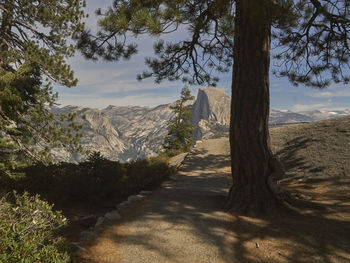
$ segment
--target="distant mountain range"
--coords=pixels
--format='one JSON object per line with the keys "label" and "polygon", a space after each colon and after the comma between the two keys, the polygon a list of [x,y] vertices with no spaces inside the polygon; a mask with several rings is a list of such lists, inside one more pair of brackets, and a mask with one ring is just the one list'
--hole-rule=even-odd
{"label": "distant mountain range", "polygon": [[[109,106],[103,110],[73,106],[67,106],[60,108],[56,107],[51,109],[55,114],[65,114],[75,112],[77,115],[76,123],[83,125],[81,132],[83,135],[81,142],[85,149],[92,151],[100,151],[106,158],[123,162],[139,159],[154,155],[161,150],[161,146],[167,133],[167,123],[174,115],[172,111],[169,107],[172,104],[166,104],[152,108],[148,107],[130,106]],[[220,136],[228,132],[230,117],[230,98],[223,90],[216,88],[207,88],[198,90],[197,99],[193,102],[193,110],[192,123],[199,128],[193,133],[197,140]],[[270,112],[270,125],[282,125],[286,123],[309,122],[325,119],[350,115],[350,110],[338,111],[322,111],[318,110],[301,112],[297,113],[287,110],[276,110],[272,109]],[[86,157],[78,154],[71,154],[62,149],[55,149],[54,154],[57,160],[73,162],[82,160]]]}

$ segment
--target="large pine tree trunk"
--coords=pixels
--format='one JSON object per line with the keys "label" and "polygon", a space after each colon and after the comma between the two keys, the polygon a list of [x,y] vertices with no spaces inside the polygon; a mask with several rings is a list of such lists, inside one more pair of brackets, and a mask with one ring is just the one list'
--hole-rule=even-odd
{"label": "large pine tree trunk", "polygon": [[268,124],[269,112],[269,77],[271,24],[269,18],[268,0],[236,0],[235,38],[234,43],[234,60],[232,90],[230,139],[233,184],[228,198],[227,207],[230,211],[253,215],[273,213],[278,205],[278,200],[273,190],[270,186],[270,176],[274,171],[274,160],[270,147]]}

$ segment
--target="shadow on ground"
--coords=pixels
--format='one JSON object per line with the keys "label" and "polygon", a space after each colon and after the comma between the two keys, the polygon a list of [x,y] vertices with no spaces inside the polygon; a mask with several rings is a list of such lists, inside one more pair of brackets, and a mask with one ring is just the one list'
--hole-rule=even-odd
{"label": "shadow on ground", "polygon": [[307,150],[310,146],[312,142],[310,139],[305,136],[300,136],[289,140],[285,143],[284,147],[275,152],[275,156],[282,162],[286,171],[287,176],[289,175],[293,175],[293,171],[297,170],[299,171],[303,171],[303,175],[313,173],[313,174],[320,173],[326,168],[326,166],[308,162],[307,158],[304,157],[302,153]]}
{"label": "shadow on ground", "polygon": [[[333,195],[326,191],[323,197],[318,200],[327,209],[319,210],[302,209],[292,212],[282,212],[279,216],[262,219],[230,215],[221,209],[231,184],[231,180],[228,168],[229,164],[228,156],[224,154],[211,154],[206,148],[200,148],[189,156],[180,171],[176,180],[166,184],[149,199],[123,214],[123,220],[115,225],[105,227],[100,233],[100,238],[86,245],[89,251],[82,257],[81,262],[99,263],[104,262],[160,262],[165,259],[169,262],[244,262],[248,263],[265,262],[350,262],[349,246],[350,242],[350,212],[349,183],[344,191]],[[310,173],[315,168],[298,155],[299,151],[308,147],[308,141],[301,137],[290,141],[286,149],[280,150],[277,154],[283,161],[288,169],[292,170],[296,168],[307,169]],[[152,256],[154,261],[142,258],[144,250]],[[290,189],[297,188],[298,184],[290,183]],[[128,255],[126,247],[132,249]]]}

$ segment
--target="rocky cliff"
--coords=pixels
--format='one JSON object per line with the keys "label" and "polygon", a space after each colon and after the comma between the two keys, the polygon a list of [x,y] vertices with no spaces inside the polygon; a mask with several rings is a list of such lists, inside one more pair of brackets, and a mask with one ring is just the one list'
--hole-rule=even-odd
{"label": "rocky cliff", "polygon": [[[100,151],[105,156],[111,159],[118,159],[118,153],[123,152],[128,148],[127,142],[122,139],[120,133],[117,128],[112,122],[108,115],[97,109],[77,107],[78,106],[67,106],[62,108],[53,108],[52,111],[56,114],[61,114],[76,113],[77,115],[75,122],[76,123],[83,126],[81,132],[83,135],[81,142],[85,149],[91,151]],[[59,161],[80,161],[86,157],[78,154],[77,155],[73,155],[67,152],[63,149],[55,149],[54,154]]]}
{"label": "rocky cliff", "polygon": [[220,128],[224,131],[228,130],[230,119],[230,98],[223,90],[216,88],[205,88],[207,89],[199,88],[197,98],[193,106],[193,110],[192,123],[199,128],[195,130],[194,135],[196,139],[204,139],[214,137],[218,133]]}
{"label": "rocky cliff", "polygon": [[128,146],[123,151],[119,152],[118,157],[121,161],[128,161],[136,159],[141,159],[154,154],[160,150],[164,139],[167,133],[167,123],[174,115],[168,105],[161,105],[154,108],[140,107],[124,107],[110,106],[102,110],[109,118],[111,122],[118,130],[120,132],[121,138]]}
{"label": "rocky cliff", "polygon": [[[124,162],[143,158],[154,155],[161,150],[162,143],[167,133],[167,123],[174,115],[172,111],[169,107],[171,104],[157,106],[153,108],[134,106],[109,106],[103,110],[79,107],[75,106],[68,106],[61,108],[53,108],[52,111],[57,114],[65,114],[73,112],[77,114],[76,122],[83,126],[81,132],[83,135],[81,142],[85,149],[92,151],[99,151],[107,158]],[[228,130],[230,118],[230,98],[224,91],[217,88],[198,89],[197,99],[193,102],[193,111],[192,122],[197,128],[194,133],[195,139],[204,139],[228,135]],[[317,111],[298,113],[285,110],[271,110],[270,115],[270,124],[275,124],[299,122],[310,122],[316,120],[332,117],[342,116],[350,114],[349,110],[333,112],[327,111]],[[85,156],[79,155],[73,155],[61,149],[55,149],[54,154],[58,161],[79,161],[85,158]]]}

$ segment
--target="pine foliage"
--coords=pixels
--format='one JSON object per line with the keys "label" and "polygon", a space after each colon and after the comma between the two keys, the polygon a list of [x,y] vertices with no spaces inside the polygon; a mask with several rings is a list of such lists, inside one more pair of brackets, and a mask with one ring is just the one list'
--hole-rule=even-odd
{"label": "pine foliage", "polygon": [[[53,106],[58,96],[52,92],[52,82],[69,87],[76,85],[77,81],[73,76],[73,72],[65,61],[74,54],[75,46],[69,40],[73,35],[82,30],[84,26],[81,19],[85,16],[82,9],[86,1],[72,0],[50,0],[46,1],[12,0],[1,0],[0,5],[0,135],[0,174],[4,175],[21,163],[25,161],[48,163],[52,160],[50,150],[55,147],[64,146],[76,150],[81,150],[77,144],[80,137],[79,127],[72,122],[74,115],[56,116],[48,111],[48,107]],[[66,122],[66,128],[62,127],[61,122]]]}
{"label": "pine foliage", "polygon": [[168,152],[175,151],[188,151],[192,145],[194,141],[194,139],[192,135],[195,128],[191,122],[192,114],[192,105],[188,103],[194,99],[186,85],[181,91],[180,99],[176,101],[174,105],[170,106],[175,114],[174,118],[168,122],[168,134],[164,141],[164,147]]}
{"label": "pine foliage", "polygon": [[[133,42],[128,40],[127,36],[135,36],[146,34],[157,37],[154,46],[155,57],[147,57],[145,61],[150,70],[138,75],[139,79],[154,77],[157,83],[165,79],[172,80],[180,80],[193,84],[204,84],[215,85],[219,80],[214,72],[227,72],[233,67],[234,22],[238,15],[235,10],[236,0],[212,0],[206,1],[196,0],[186,1],[182,0],[168,1],[115,0],[112,6],[105,12],[98,10],[100,31],[95,36],[86,31],[80,35],[79,47],[87,58],[97,59],[101,57],[110,61],[122,58],[128,59],[132,55],[137,53],[137,45]],[[349,73],[350,65],[349,61],[350,51],[349,43],[350,39],[350,2],[346,0],[252,0],[250,4],[252,9],[258,10],[263,6],[267,6],[269,10],[268,22],[270,23],[275,48],[273,55],[277,64],[273,70],[274,74],[286,77],[295,85],[302,84],[318,88],[328,87],[332,81],[337,82],[348,83],[350,79]],[[165,42],[161,37],[181,30],[187,32],[182,39],[177,37],[171,42]]]}

